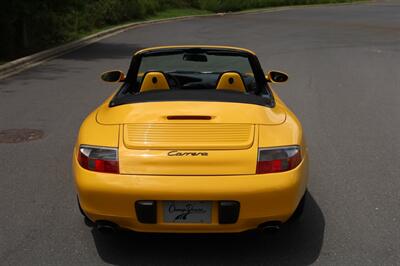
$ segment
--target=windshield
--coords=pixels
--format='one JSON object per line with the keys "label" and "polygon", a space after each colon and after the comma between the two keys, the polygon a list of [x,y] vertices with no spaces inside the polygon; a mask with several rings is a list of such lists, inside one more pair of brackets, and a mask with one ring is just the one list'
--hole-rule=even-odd
{"label": "windshield", "polygon": [[110,102],[110,106],[117,106],[122,104],[163,101],[208,101],[245,103],[266,106],[274,106],[274,101],[265,79],[263,71],[258,60],[254,54],[235,49],[194,47],[188,48],[175,48],[157,49],[136,53],[132,61],[126,79],[118,92]]}
{"label": "windshield", "polygon": [[140,84],[145,73],[153,71],[163,72],[166,76],[169,86],[173,89],[191,90],[194,89],[215,89],[217,84],[218,79],[222,73],[229,71],[238,72],[242,78],[247,92],[255,91],[256,85],[252,68],[248,57],[238,53],[231,53],[218,51],[198,52],[186,52],[180,51],[176,52],[147,54],[142,56],[137,77],[137,84]]}
{"label": "windshield", "polygon": [[253,74],[248,58],[243,56],[220,54],[203,54],[180,53],[178,54],[170,54],[151,56],[153,55],[145,56],[143,57],[140,65],[139,73],[144,73],[150,71],[177,72],[188,72],[211,73],[220,73],[233,70],[245,74]]}

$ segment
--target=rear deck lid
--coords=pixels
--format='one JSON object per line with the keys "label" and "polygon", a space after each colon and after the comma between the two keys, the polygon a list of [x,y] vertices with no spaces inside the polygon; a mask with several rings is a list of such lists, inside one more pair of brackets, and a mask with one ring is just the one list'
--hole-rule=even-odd
{"label": "rear deck lid", "polygon": [[165,175],[231,175],[254,174],[257,160],[257,144],[255,130],[255,126],[251,124],[216,124],[175,123],[171,124],[124,124],[123,137],[120,143],[120,172],[124,174]]}

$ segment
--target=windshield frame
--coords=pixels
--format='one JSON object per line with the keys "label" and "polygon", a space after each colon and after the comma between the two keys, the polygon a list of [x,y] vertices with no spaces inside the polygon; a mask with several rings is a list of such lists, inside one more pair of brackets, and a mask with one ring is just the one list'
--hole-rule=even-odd
{"label": "windshield frame", "polygon": [[238,50],[238,49],[214,47],[210,48],[198,47],[178,47],[176,48],[163,48],[152,50],[147,50],[136,53],[133,57],[125,80],[119,91],[114,96],[109,105],[109,107],[128,103],[127,101],[121,98],[125,97],[126,95],[138,93],[140,85],[136,82],[142,58],[148,56],[155,55],[187,53],[198,53],[223,54],[235,56],[247,57],[254,76],[256,83],[257,90],[255,95],[269,100],[267,105],[265,106],[274,107],[275,103],[272,91],[269,87],[263,71],[257,57],[253,54],[244,50]]}

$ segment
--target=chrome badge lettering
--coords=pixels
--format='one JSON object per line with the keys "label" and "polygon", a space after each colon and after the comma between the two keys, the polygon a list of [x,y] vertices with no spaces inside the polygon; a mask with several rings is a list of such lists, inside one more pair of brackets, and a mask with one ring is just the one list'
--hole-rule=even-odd
{"label": "chrome badge lettering", "polygon": [[168,152],[167,155],[170,156],[208,156],[208,152],[180,152],[176,150],[175,150]]}

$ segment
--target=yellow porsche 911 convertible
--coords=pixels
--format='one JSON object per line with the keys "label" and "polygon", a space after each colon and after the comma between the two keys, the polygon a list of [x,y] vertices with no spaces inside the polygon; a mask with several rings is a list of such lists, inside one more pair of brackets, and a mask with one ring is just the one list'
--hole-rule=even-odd
{"label": "yellow porsche 911 convertible", "polygon": [[85,119],[80,129],[73,155],[73,170],[77,191],[79,207],[83,215],[95,225],[98,230],[106,232],[124,229],[142,232],[204,233],[239,232],[255,229],[276,228],[290,220],[300,217],[304,207],[308,175],[308,157],[301,126],[298,120],[270,87],[270,83],[285,82],[288,78],[286,74],[274,71],[265,74],[254,52],[242,48],[219,46],[169,46],[144,49],[135,53],[126,75],[120,71],[110,71],[102,74],[102,80],[110,82],[121,82],[120,88]]}

